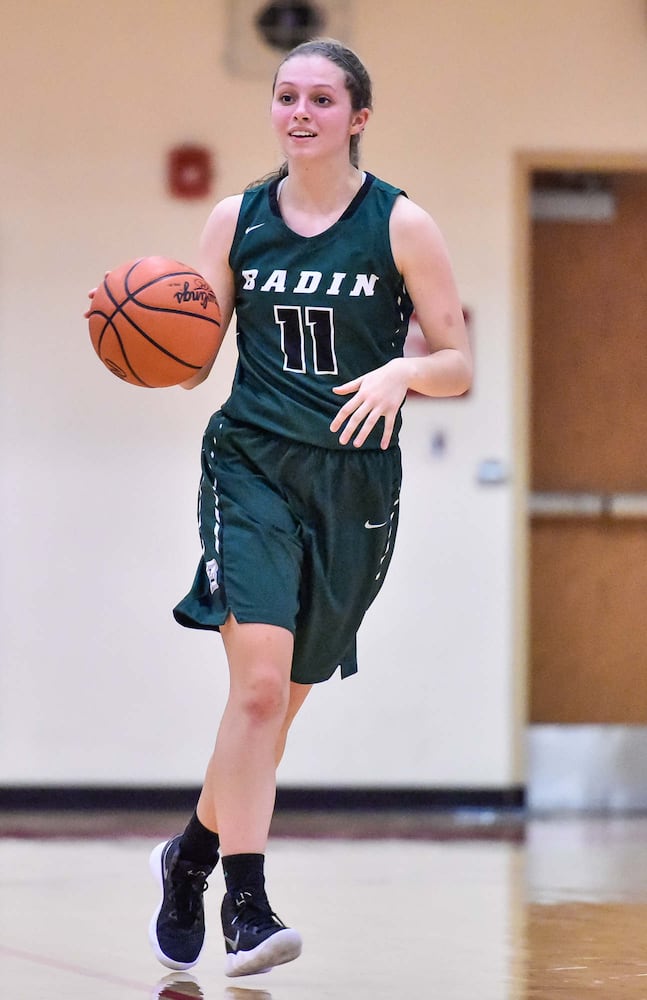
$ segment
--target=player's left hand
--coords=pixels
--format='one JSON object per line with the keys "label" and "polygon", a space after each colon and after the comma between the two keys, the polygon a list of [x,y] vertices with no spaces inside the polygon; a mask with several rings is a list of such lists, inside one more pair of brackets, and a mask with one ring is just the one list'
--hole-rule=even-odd
{"label": "player's left hand", "polygon": [[361,447],[380,418],[384,418],[384,429],[380,443],[382,450],[389,447],[397,414],[406,394],[408,387],[406,360],[398,357],[383,366],[340,386],[334,387],[333,392],[339,395],[353,395],[341,408],[329,427],[333,433],[340,431],[339,440],[343,446],[351,441],[356,448]]}

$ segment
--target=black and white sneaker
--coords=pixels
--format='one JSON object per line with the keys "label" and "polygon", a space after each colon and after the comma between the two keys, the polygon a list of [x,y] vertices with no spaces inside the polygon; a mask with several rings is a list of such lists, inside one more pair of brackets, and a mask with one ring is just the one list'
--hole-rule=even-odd
{"label": "black and white sneaker", "polygon": [[228,893],[224,897],[221,913],[226,950],[225,974],[229,977],[243,976],[267,972],[273,967],[296,959],[301,953],[302,941],[298,931],[287,927],[272,910],[264,891],[254,892],[243,891],[234,896]]}
{"label": "black and white sneaker", "polygon": [[150,869],[162,892],[161,901],[151,920],[149,927],[149,940],[158,960],[167,967],[176,970],[187,970],[197,963],[204,944],[205,931],[203,894],[207,887],[206,879],[214,868],[192,863],[179,857],[180,835],[155,847],[150,856]]}

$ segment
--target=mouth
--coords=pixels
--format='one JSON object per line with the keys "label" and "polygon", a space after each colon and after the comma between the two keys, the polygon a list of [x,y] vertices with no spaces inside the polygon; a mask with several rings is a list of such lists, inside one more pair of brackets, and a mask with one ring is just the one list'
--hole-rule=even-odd
{"label": "mouth", "polygon": [[312,138],[316,137],[316,134],[310,131],[301,129],[290,130],[288,134],[291,138],[302,139]]}

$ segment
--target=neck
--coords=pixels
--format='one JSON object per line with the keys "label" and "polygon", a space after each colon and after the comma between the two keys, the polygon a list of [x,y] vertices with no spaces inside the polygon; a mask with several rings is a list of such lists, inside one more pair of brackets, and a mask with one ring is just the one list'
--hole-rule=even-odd
{"label": "neck", "polygon": [[362,185],[362,174],[348,162],[347,169],[323,173],[316,169],[291,168],[279,191],[279,207],[285,223],[296,232],[304,236],[314,236],[326,230],[340,218]]}
{"label": "neck", "polygon": [[303,209],[311,208],[326,212],[334,209],[340,204],[347,204],[355,195],[362,184],[363,174],[348,161],[344,168],[333,171],[323,165],[313,164],[290,164],[288,175],[283,183],[281,194],[281,205],[299,206]]}

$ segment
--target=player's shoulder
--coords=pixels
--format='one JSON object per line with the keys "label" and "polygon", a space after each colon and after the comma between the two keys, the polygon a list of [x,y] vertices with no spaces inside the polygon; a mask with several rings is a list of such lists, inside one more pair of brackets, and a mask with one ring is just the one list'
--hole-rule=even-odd
{"label": "player's shoulder", "polygon": [[210,220],[213,219],[218,223],[229,223],[235,225],[239,215],[244,196],[241,192],[233,195],[227,196],[218,202],[214,207],[210,215]]}
{"label": "player's shoulder", "polygon": [[447,255],[447,250],[444,238],[439,227],[429,212],[418,204],[405,197],[400,197],[395,201],[390,221],[390,236],[393,253],[399,270],[404,274],[412,265],[424,260],[436,260]]}
{"label": "player's shoulder", "polygon": [[417,203],[402,195],[395,200],[391,216],[391,233],[404,239],[415,238],[434,242],[438,240],[442,241],[442,236],[439,227],[429,212]]}
{"label": "player's shoulder", "polygon": [[213,208],[205,225],[202,236],[202,245],[230,245],[234,236],[243,198],[243,194],[236,194],[221,199]]}
{"label": "player's shoulder", "polygon": [[368,181],[370,186],[370,190],[374,192],[380,192],[395,198],[400,195],[406,195],[402,188],[379,176],[367,172],[365,175],[366,181]]}
{"label": "player's shoulder", "polygon": [[392,220],[397,226],[410,227],[425,226],[433,223],[429,213],[418,204],[409,198],[408,194],[403,188],[376,176],[371,176],[371,190],[386,198]]}
{"label": "player's shoulder", "polygon": [[434,224],[431,215],[421,206],[412,200],[403,193],[395,199],[393,209],[393,215],[396,222],[405,226],[422,226]]}

